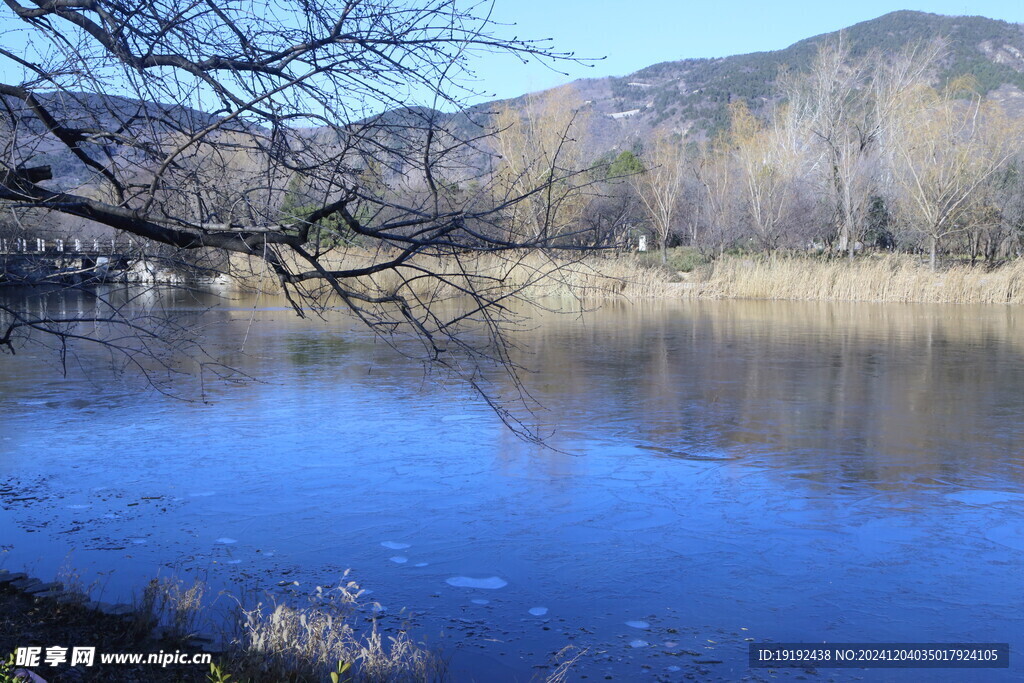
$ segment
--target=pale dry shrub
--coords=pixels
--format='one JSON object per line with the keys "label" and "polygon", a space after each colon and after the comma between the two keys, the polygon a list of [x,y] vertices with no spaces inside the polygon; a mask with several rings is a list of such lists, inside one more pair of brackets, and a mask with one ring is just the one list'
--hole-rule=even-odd
{"label": "pale dry shrub", "polygon": [[352,664],[352,668],[341,679],[349,677],[354,681],[438,681],[444,673],[444,663],[435,655],[414,642],[403,632],[384,638],[373,619],[368,633],[360,634],[351,626],[359,616],[359,586],[344,577],[337,587],[326,589],[319,587],[306,606],[296,608],[281,604],[259,605],[243,611],[242,634],[231,644],[229,660],[223,668],[239,680],[265,680],[324,681],[342,663]]}
{"label": "pale dry shrub", "polygon": [[404,633],[384,639],[381,633],[374,628],[365,638],[358,642],[358,649],[355,658],[357,672],[360,679],[368,681],[426,681],[439,680],[443,677],[444,669],[443,662],[435,655],[417,645]]}

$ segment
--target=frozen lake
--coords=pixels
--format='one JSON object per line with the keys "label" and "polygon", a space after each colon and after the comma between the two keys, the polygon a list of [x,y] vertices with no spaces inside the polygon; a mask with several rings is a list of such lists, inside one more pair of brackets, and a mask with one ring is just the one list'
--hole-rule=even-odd
{"label": "frozen lake", "polygon": [[[259,382],[207,385],[207,402],[186,402],[143,390],[137,378],[113,379],[101,353],[83,352],[63,378],[51,355],[31,348],[0,360],[0,565],[50,579],[65,562],[99,583],[103,599],[124,599],[156,574],[196,577],[240,595],[263,589],[296,595],[336,581],[345,569],[385,608],[383,626],[410,623],[416,636],[452,655],[455,668],[484,680],[528,680],[566,644],[588,648],[572,676],[601,680],[769,678],[746,665],[748,642],[1010,642],[1012,669],[966,672],[972,679],[1009,680],[1022,676],[1024,572],[1024,313],[999,307],[742,302],[616,303],[584,317],[546,315],[520,337],[526,385],[545,410],[537,417],[554,431],[548,450],[517,440],[472,392],[424,372],[347,322],[302,321],[267,300],[229,302],[209,314],[208,344]],[[917,680],[922,671],[829,669],[834,679]],[[929,680],[965,680],[963,671],[932,669]],[[197,305],[183,294],[176,305],[185,311]]]}

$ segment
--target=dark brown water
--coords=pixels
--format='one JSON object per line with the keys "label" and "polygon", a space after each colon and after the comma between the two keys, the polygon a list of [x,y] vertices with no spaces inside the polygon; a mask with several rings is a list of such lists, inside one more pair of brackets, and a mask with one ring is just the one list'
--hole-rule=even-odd
{"label": "dark brown water", "polygon": [[[1024,316],[1012,308],[743,302],[615,303],[584,317],[545,315],[521,339],[528,388],[544,409],[537,414],[557,452],[516,441],[472,391],[445,384],[346,323],[303,322],[266,302],[236,301],[209,313],[208,346],[262,382],[207,385],[207,403],[189,403],[138,389],[137,378],[113,379],[101,355],[85,351],[65,380],[41,351],[0,358],[0,482],[21,493],[0,499],[0,563],[49,578],[65,560],[101,581],[108,596],[125,595],[159,571],[196,576],[236,591],[299,580],[298,591],[335,580],[347,567],[385,608],[384,625],[397,628],[404,607],[418,635],[444,646],[464,678],[469,670],[481,680],[527,680],[567,643],[588,649],[573,672],[592,679],[651,680],[769,678],[746,667],[747,641],[861,642],[1010,641],[1014,659],[1011,671],[928,671],[929,680],[1008,680],[1020,676],[1024,561]],[[821,670],[839,679],[920,680],[921,672]],[[183,296],[179,311],[201,308]]]}

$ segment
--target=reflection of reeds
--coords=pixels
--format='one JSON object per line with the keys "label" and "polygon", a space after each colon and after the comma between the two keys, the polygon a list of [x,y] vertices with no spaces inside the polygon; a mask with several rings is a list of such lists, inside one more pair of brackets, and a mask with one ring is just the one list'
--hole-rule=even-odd
{"label": "reflection of reeds", "polygon": [[851,261],[847,259],[827,260],[805,257],[750,258],[726,257],[715,262],[707,277],[699,286],[701,296],[731,298],[935,303],[1024,303],[1024,263],[1016,261],[992,270],[966,265],[957,265],[935,272],[913,257],[904,255],[888,255],[883,257],[862,257]]}

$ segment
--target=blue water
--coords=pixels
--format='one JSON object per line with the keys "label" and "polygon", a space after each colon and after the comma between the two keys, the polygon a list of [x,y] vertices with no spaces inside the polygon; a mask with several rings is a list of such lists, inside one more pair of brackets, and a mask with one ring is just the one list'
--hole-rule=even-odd
{"label": "blue water", "polygon": [[409,622],[415,635],[451,656],[457,680],[530,680],[566,644],[587,649],[570,678],[653,680],[771,678],[773,673],[746,668],[748,642],[1010,642],[1011,670],[779,670],[776,676],[884,680],[1010,680],[1024,673],[1021,647],[1024,549],[1024,426],[1024,347],[1008,309],[737,302],[616,305],[582,318],[545,316],[522,338],[526,385],[541,406],[533,417],[552,433],[545,448],[516,439],[472,391],[399,356],[345,321],[301,322],[276,306],[252,311],[244,301],[213,311],[206,343],[259,381],[176,385],[193,403],[146,390],[137,375],[111,376],[102,355],[84,349],[65,379],[46,353],[29,349],[0,360],[0,486],[1,565],[50,579],[63,563],[80,569],[104,599],[124,599],[156,574],[198,578],[242,596],[267,588],[288,599],[337,580],[345,569],[385,608],[384,626]]}

